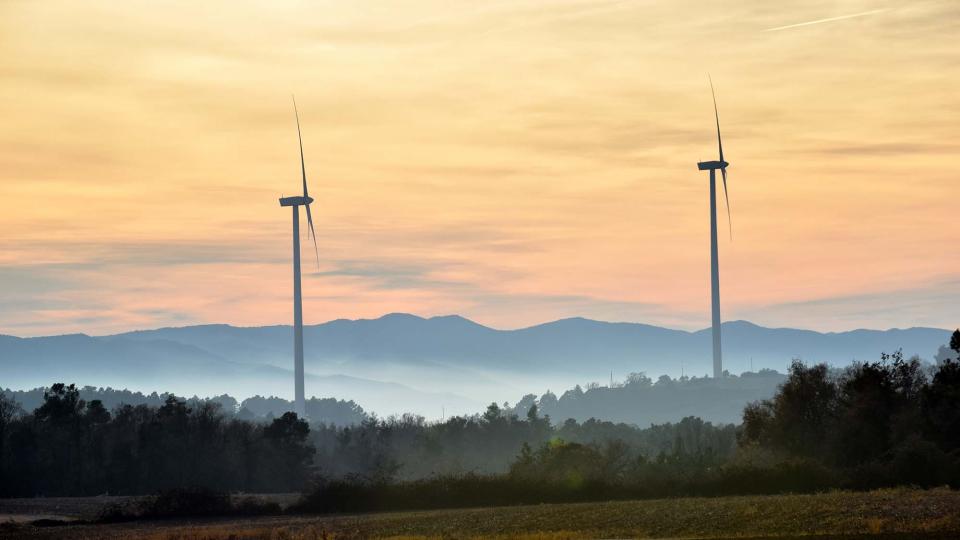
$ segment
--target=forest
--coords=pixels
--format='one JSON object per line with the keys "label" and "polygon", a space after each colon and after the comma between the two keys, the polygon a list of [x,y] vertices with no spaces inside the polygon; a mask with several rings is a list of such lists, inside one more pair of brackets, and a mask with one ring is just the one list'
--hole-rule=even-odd
{"label": "forest", "polygon": [[505,473],[522,449],[560,440],[597,447],[621,448],[646,455],[700,454],[717,461],[731,457],[736,447],[735,429],[732,425],[714,426],[694,418],[644,429],[594,420],[581,423],[571,420],[555,427],[532,407],[522,420],[492,404],[484,414],[432,423],[413,415],[383,419],[369,417],[355,425],[314,424],[313,428],[290,412],[268,422],[247,420],[223,412],[221,403],[208,400],[191,404],[169,395],[161,406],[121,405],[109,412],[99,400],[85,401],[76,387],[56,383],[45,393],[43,403],[30,414],[0,394],[0,491],[3,496],[122,494],[140,494],[186,487],[201,487],[219,491],[286,492],[302,490],[315,478],[365,478],[381,480],[412,480],[438,475]]}
{"label": "forest", "polygon": [[[293,409],[292,404],[289,400],[273,396],[267,397],[256,395],[239,401],[230,395],[225,394],[208,398],[192,397],[184,398],[168,393],[151,392],[147,394],[130,390],[87,386],[77,387],[78,397],[86,402],[99,401],[105,409],[112,410],[123,405],[147,405],[160,408],[170,396],[179,401],[184,401],[188,407],[198,407],[209,401],[218,404],[223,414],[245,420],[270,421]],[[357,424],[366,418],[367,414],[362,407],[353,401],[314,397],[306,400],[305,407],[308,417],[312,422],[339,425]],[[43,404],[48,388],[36,388],[28,390],[0,389],[0,394],[5,394],[9,400],[17,402],[23,409],[33,410]]]}
{"label": "forest", "polygon": [[[573,420],[545,429],[542,443],[519,442],[521,449],[504,474],[448,474],[404,480],[381,475],[349,475],[339,479],[321,478],[304,497],[301,507],[307,511],[332,512],[567,502],[683,496],[708,496],[814,492],[836,489],[862,490],[897,486],[960,487],[960,329],[949,342],[953,353],[940,358],[936,366],[926,366],[916,358],[905,360],[900,352],[885,354],[876,362],[856,362],[842,371],[796,361],[774,397],[747,405],[740,426],[710,426],[690,417],[675,425],[657,426],[635,432],[635,439],[612,423],[589,421],[581,424]],[[509,425],[492,405],[483,421]],[[532,427],[539,421],[534,404],[525,422]]]}
{"label": "forest", "polygon": [[646,427],[596,420],[554,422],[533,403],[523,415],[492,403],[484,413],[432,422],[410,415],[382,419],[369,415],[356,424],[308,423],[291,412],[269,420],[252,421],[224,411],[219,401],[188,401],[168,394],[160,406],[120,404],[108,410],[100,400],[84,400],[78,387],[56,383],[44,393],[41,405],[28,412],[7,396],[0,397],[0,488],[2,496],[140,494],[193,486],[224,492],[306,492],[302,507],[313,512],[454,505],[503,504],[665,496],[818,491],[831,488],[864,489],[895,485],[960,486],[960,331],[956,331],[950,343],[952,352],[932,367],[894,352],[874,362],[857,362],[842,371],[796,361],[773,397],[746,406],[741,425],[715,425],[694,417]]}

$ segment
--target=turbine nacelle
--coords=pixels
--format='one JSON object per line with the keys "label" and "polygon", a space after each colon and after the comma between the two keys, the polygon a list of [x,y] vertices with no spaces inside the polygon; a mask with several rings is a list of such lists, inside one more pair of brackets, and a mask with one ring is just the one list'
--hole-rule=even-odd
{"label": "turbine nacelle", "polygon": [[709,161],[705,162],[698,162],[698,170],[711,170],[724,169],[729,166],[729,163],[725,161]]}
{"label": "turbine nacelle", "polygon": [[279,199],[280,206],[284,207],[289,206],[305,206],[310,204],[315,201],[312,197],[306,196],[293,196],[291,197],[284,197]]}

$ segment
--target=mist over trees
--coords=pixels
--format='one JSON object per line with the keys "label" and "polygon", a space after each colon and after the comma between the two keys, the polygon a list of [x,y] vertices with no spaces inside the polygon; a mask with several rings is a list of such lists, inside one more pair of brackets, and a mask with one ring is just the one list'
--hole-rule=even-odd
{"label": "mist over trees", "polygon": [[[255,421],[269,421],[293,410],[293,402],[282,398],[255,396],[240,401],[226,394],[207,398],[192,397],[176,399],[185,402],[188,407],[196,407],[208,403],[218,404],[222,413],[228,416],[236,415],[239,419]],[[86,386],[76,388],[79,398],[87,402],[99,401],[107,411],[123,405],[146,405],[154,407],[162,406],[174,394],[153,392],[148,394],[123,389],[103,388]],[[367,418],[367,413],[359,405],[352,401],[313,397],[306,401],[307,416],[313,422],[340,425],[356,424]],[[8,398],[27,410],[32,410],[43,405],[45,393],[50,389],[36,388],[29,390],[8,390],[0,389],[0,394],[6,394]]]}
{"label": "mist over trees", "polygon": [[[832,370],[823,364],[807,366],[797,360],[774,397],[745,407],[742,426],[714,428],[692,418],[666,428],[667,438],[655,437],[661,426],[633,432],[641,436],[630,439],[607,423],[568,421],[543,431],[556,434],[538,446],[525,441],[507,472],[491,475],[439,473],[432,477],[405,479],[377,476],[348,475],[340,480],[324,480],[314,485],[300,505],[303,509],[316,512],[345,512],[588,501],[688,495],[700,496],[819,491],[830,489],[867,489],[890,486],[960,486],[960,333],[959,329],[951,342],[952,354],[931,368],[915,358],[904,360],[902,353],[883,354],[878,362],[858,362],[844,370]],[[487,429],[499,423],[526,423],[531,430],[541,421],[534,403],[525,422],[510,413],[505,421],[498,406],[492,404],[484,418]],[[651,458],[651,453],[637,450],[644,440],[671,440],[675,442]],[[595,425],[603,435],[584,444],[573,439],[592,432]],[[704,443],[686,451],[691,429],[705,436],[693,438]],[[737,445],[723,444],[728,431],[736,434]],[[632,378],[643,387],[651,384],[640,376]]]}
{"label": "mist over trees", "polygon": [[756,373],[747,371],[739,376],[727,373],[723,378],[681,376],[675,379],[662,374],[655,382],[644,373],[630,373],[623,382],[611,382],[608,386],[590,382],[585,388],[578,385],[558,396],[548,391],[538,398],[534,393],[526,395],[512,407],[512,413],[522,417],[532,405],[536,405],[541,413],[559,421],[572,418],[582,422],[594,418],[643,426],[674,421],[687,416],[696,416],[717,423],[739,423],[744,406],[748,403],[771,397],[787,376],[773,370],[763,369]]}
{"label": "mist over trees", "polygon": [[[618,379],[633,371],[644,371],[656,381],[660,373],[676,376],[710,373],[710,329],[690,332],[633,323],[609,323],[575,317],[517,330],[495,330],[457,316],[422,318],[405,314],[392,314],[369,320],[339,320],[304,328],[307,392],[320,396],[353,400],[379,415],[414,413],[433,418],[445,412],[472,415],[491,401],[513,402],[529,390],[539,395],[551,388],[559,399],[563,391],[595,379],[605,386],[612,371]],[[180,396],[229,394],[235,397],[287,395],[292,377],[290,327],[282,326],[240,328],[223,325],[205,325],[132,332],[110,336],[71,335],[22,338],[0,335],[0,386],[21,389],[35,388],[59,381],[88,385],[170,391]],[[744,321],[723,322],[725,366],[733,373],[771,368],[785,373],[791,358],[813,359],[833,365],[845,365],[853,359],[876,359],[880,352],[903,348],[906,354],[932,358],[938,347],[949,342],[950,333],[942,329],[922,328],[824,333],[782,328],[763,328]],[[624,416],[609,417],[597,412],[563,412],[582,421],[592,416],[644,426],[694,415],[715,423],[739,422],[739,409],[748,402],[773,396],[775,383],[765,395],[745,395],[742,401],[724,406],[692,407],[668,418],[648,404],[617,409]],[[678,400],[672,405],[683,406],[686,400]]]}
{"label": "mist over trees", "polygon": [[[503,504],[658,496],[777,492],[904,485],[960,486],[960,329],[950,341],[950,351],[934,367],[896,352],[873,362],[857,362],[843,370],[795,362],[772,397],[745,406],[741,425],[714,424],[695,417],[646,427],[600,420],[555,419],[545,411],[560,410],[561,402],[641,395],[656,389],[711,388],[707,380],[653,381],[637,373],[617,388],[588,387],[557,398],[529,396],[513,407],[491,404],[483,413],[430,422],[417,414],[378,418],[345,401],[314,400],[316,407],[344,407],[363,418],[343,425],[304,421],[291,412],[269,419],[252,411],[271,413],[290,404],[270,398],[254,398],[248,410],[221,396],[215,400],[185,400],[167,394],[158,405],[121,403],[110,409],[99,399],[84,400],[83,391],[71,385],[54,384],[31,412],[0,392],[0,496],[142,494],[173,488],[200,487],[221,491],[284,492],[306,489],[313,507],[335,511],[370,509],[373,502],[403,506],[421,498],[424,504]],[[258,420],[242,419],[243,410]],[[93,395],[115,395],[98,389]]]}
{"label": "mist over trees", "polygon": [[109,412],[100,400],[85,401],[76,387],[57,383],[44,393],[42,404],[30,414],[0,393],[0,496],[127,494],[143,494],[168,489],[196,486],[223,491],[286,492],[302,489],[316,474],[325,478],[361,478],[381,481],[416,480],[438,475],[499,474],[507,472],[520,454],[548,445],[570,444],[630,462],[653,460],[715,464],[729,458],[736,449],[736,434],[733,425],[716,426],[695,418],[645,429],[595,420],[579,423],[571,419],[555,427],[532,406],[522,418],[493,404],[482,414],[432,423],[414,414],[384,419],[369,416],[356,425],[315,424],[313,428],[290,412],[268,422],[242,420],[237,415],[224,413],[222,404],[212,401],[188,402],[168,394],[161,406],[121,404]]}
{"label": "mist over trees", "polygon": [[[630,373],[625,379],[602,386],[598,382],[576,387],[557,395],[548,390],[539,397],[534,394],[524,395],[516,404],[502,403],[498,405],[523,419],[532,405],[537,405],[541,415],[550,416],[554,422],[562,422],[570,417],[582,423],[592,418],[641,426],[678,421],[687,416],[695,416],[714,423],[739,423],[743,408],[747,403],[771,397],[787,376],[772,370],[761,370],[757,373],[747,372],[738,376],[729,374],[720,380],[705,376],[671,378],[664,375],[653,381],[642,373]],[[261,421],[272,420],[293,409],[292,402],[283,398],[255,396],[239,401],[229,394],[206,398],[192,397],[185,400],[190,407],[210,401],[220,404],[223,414],[234,414],[240,419]],[[372,414],[353,401],[314,397],[306,401],[306,415],[311,424],[332,424],[341,426],[359,424]],[[122,404],[160,406],[171,393],[146,393],[86,386],[78,388],[81,398],[88,402],[99,399],[108,411]],[[30,390],[0,390],[27,410],[33,410],[43,403],[44,387]]]}
{"label": "mist over trees", "polygon": [[507,472],[525,447],[529,450],[560,442],[593,448],[599,452],[616,447],[622,459],[634,461],[640,458],[654,460],[667,456],[706,456],[721,461],[732,456],[736,448],[736,431],[733,425],[718,426],[692,417],[643,429],[630,425],[592,419],[581,423],[571,419],[554,426],[549,418],[541,416],[534,405],[522,418],[492,403],[483,414],[471,417],[454,417],[442,422],[428,423],[421,417],[409,415],[382,420],[371,419],[357,426],[339,427],[319,426],[313,439],[318,451],[317,462],[321,474],[332,477],[359,476],[369,479],[416,480],[436,475],[499,474]]}

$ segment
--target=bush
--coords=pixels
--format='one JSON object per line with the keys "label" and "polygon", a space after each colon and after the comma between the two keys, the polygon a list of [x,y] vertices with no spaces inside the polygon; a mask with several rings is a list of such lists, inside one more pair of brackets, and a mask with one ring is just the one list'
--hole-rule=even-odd
{"label": "bush", "polygon": [[229,494],[214,491],[203,488],[187,488],[170,490],[123,505],[110,505],[100,512],[98,522],[115,522],[142,519],[168,519],[172,518],[238,516],[274,515],[282,513],[279,504],[252,497],[243,497],[234,504]]}
{"label": "bush", "polygon": [[956,487],[960,486],[960,456],[948,454],[931,442],[918,438],[913,438],[904,442],[879,459],[858,466],[852,472],[848,487],[855,489],[871,489],[900,486],[914,486],[927,488],[946,485]]}
{"label": "bush", "polygon": [[190,517],[201,517],[225,515],[232,513],[233,508],[228,494],[214,491],[203,488],[186,488],[165,491],[156,496],[149,499],[143,507],[142,516],[150,518]]}
{"label": "bush", "polygon": [[267,501],[251,496],[241,498],[233,503],[233,510],[232,515],[239,516],[249,516],[278,515],[284,512],[278,502]]}
{"label": "bush", "polygon": [[715,482],[706,486],[706,490],[699,494],[715,496],[759,494],[798,493],[812,493],[839,487],[842,483],[842,477],[835,471],[814,460],[806,459],[791,459],[769,466],[751,466],[735,465],[722,468]]}
{"label": "bush", "polygon": [[664,466],[652,465],[644,472],[626,480],[616,481],[588,477],[572,483],[568,477],[537,478],[532,476],[488,475],[439,476],[415,481],[373,480],[361,477],[338,479],[319,479],[288,512],[317,514],[415,510],[585,502],[691,496],[714,496],[817,492],[841,486],[842,476],[812,460],[790,460],[770,467],[744,466],[723,467],[681,476],[672,473]]}

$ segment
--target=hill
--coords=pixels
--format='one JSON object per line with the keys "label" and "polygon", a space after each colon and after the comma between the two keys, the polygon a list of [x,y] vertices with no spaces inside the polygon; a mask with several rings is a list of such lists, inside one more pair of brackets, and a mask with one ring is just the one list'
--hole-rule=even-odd
{"label": "hill", "polygon": [[[529,393],[570,388],[579,383],[624,378],[628,373],[704,375],[710,371],[710,329],[691,332],[633,323],[610,323],[578,318],[566,319],[517,330],[496,330],[457,316],[423,318],[407,314],[389,314],[377,319],[337,320],[304,328],[308,395],[352,399],[369,411],[385,414],[413,411],[430,417],[478,410],[491,401],[512,400]],[[226,392],[241,399],[255,394],[288,396],[291,392],[292,332],[290,326],[240,327],[225,325],[204,325],[139,331],[107,336],[72,335],[28,338],[0,336],[0,385],[12,388],[31,388],[59,381],[147,390],[161,388],[184,395],[214,395]],[[950,338],[947,330],[923,328],[822,333],[803,330],[762,327],[742,321],[724,323],[724,364],[732,373],[773,369],[783,372],[793,358],[841,366],[855,359],[877,359],[881,352],[902,348],[906,354],[930,359]]]}

